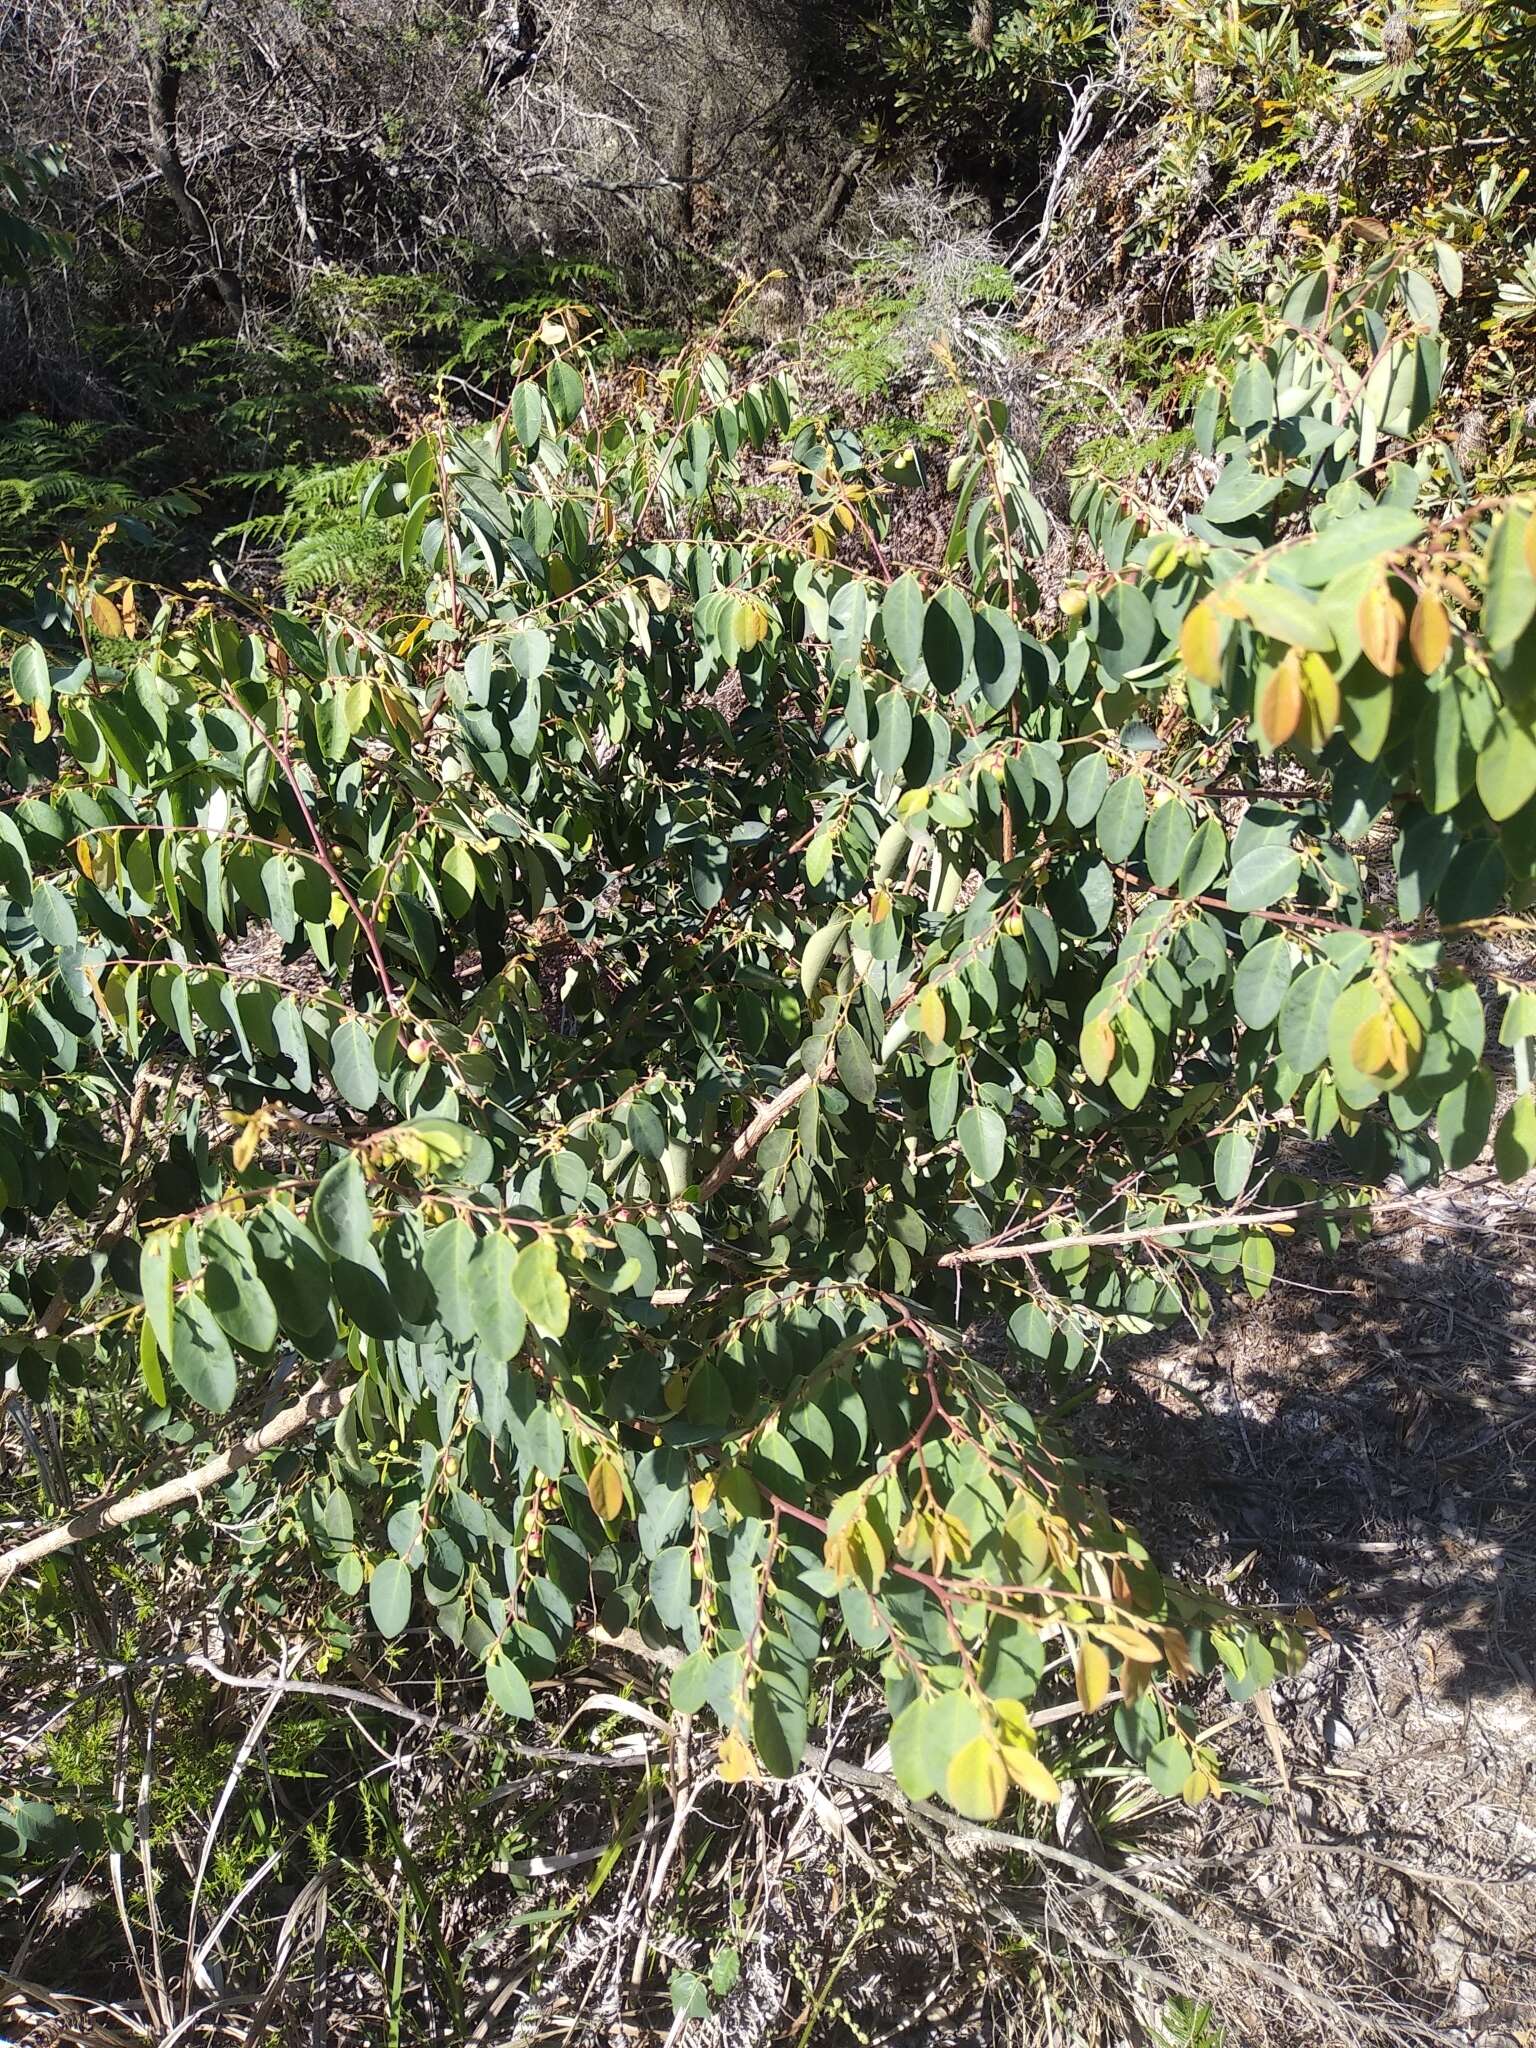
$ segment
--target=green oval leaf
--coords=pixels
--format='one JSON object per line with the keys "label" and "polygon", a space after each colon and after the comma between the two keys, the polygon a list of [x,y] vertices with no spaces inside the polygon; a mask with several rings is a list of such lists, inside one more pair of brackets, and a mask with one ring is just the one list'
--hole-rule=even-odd
{"label": "green oval leaf", "polygon": [[992,1183],[1002,1169],[1006,1144],[1006,1128],[1002,1117],[989,1105],[977,1103],[967,1107],[959,1117],[957,1135],[973,1176],[982,1183]]}
{"label": "green oval leaf", "polygon": [[225,1334],[197,1293],[184,1293],[175,1304],[170,1361],[173,1376],[194,1402],[213,1414],[225,1414],[232,1405],[237,1387],[236,1361]]}
{"label": "green oval leaf", "polygon": [[376,1629],[386,1638],[396,1638],[402,1633],[409,1620],[412,1597],[412,1572],[400,1558],[386,1555],[377,1564],[369,1581],[369,1607]]}

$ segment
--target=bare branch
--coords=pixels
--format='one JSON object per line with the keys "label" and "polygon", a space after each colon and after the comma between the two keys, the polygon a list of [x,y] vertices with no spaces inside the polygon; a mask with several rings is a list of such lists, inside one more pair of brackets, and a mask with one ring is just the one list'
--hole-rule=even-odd
{"label": "bare branch", "polygon": [[197,1467],[151,1487],[101,1499],[78,1510],[58,1524],[0,1554],[0,1589],[16,1572],[103,1533],[201,1497],[280,1444],[337,1416],[350,1398],[351,1388],[339,1384],[348,1364],[343,1359],[330,1366],[296,1403],[278,1412],[257,1429]]}

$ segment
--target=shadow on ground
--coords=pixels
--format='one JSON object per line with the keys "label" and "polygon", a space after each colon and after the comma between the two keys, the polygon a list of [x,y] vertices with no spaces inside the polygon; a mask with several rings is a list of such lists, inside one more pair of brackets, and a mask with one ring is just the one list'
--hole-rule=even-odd
{"label": "shadow on ground", "polygon": [[[1311,1611],[1313,1658],[1297,1682],[1276,1688],[1270,1733],[1245,1716],[1227,1734],[1229,1767],[1266,1795],[1265,1804],[1166,1823],[1191,1859],[1211,1858],[1204,1923],[1309,1983],[1321,1997],[1375,1995],[1434,2039],[1506,2048],[1529,2042],[1529,1982],[1536,1955],[1536,1275],[1531,1212],[1494,1184],[1426,1197],[1424,1214],[1329,1256],[1301,1240],[1289,1247],[1267,1300],[1230,1299],[1206,1337],[1154,1337],[1118,1348],[1096,1399],[1072,1417],[1073,1437],[1164,1564],[1246,1601]],[[1253,2041],[1272,2039],[1275,2014],[1251,2013]],[[1346,1843],[1369,1853],[1333,1860]]]}
{"label": "shadow on ground", "polygon": [[1261,1591],[1345,1628],[1372,1619],[1412,1628],[1434,1648],[1431,1679],[1441,1696],[1459,1701],[1532,1691],[1536,1640],[1536,1271],[1531,1238],[1513,1215],[1505,1227],[1446,1236],[1414,1223],[1327,1258],[1310,1245],[1293,1248],[1266,1303],[1231,1301],[1206,1339],[1130,1347],[1116,1359],[1112,1393],[1075,1424],[1078,1443],[1108,1461],[1112,1490],[1128,1483],[1149,1504],[1141,1519],[1163,1555],[1196,1559],[1215,1540],[1227,1553],[1237,1593]]}

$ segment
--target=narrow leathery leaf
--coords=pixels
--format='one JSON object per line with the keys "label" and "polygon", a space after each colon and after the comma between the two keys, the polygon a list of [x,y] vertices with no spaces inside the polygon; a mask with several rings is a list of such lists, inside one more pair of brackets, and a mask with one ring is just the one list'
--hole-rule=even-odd
{"label": "narrow leathery leaf", "polygon": [[1512,507],[1496,517],[1485,563],[1486,584],[1481,622],[1483,637],[1496,655],[1512,647],[1536,614],[1536,578],[1527,559],[1526,543],[1532,522],[1531,515]]}
{"label": "narrow leathery leaf", "polygon": [[586,1487],[588,1500],[594,1511],[604,1522],[616,1521],[624,1506],[624,1487],[621,1472],[613,1459],[605,1454],[594,1463],[588,1476]]}
{"label": "narrow leathery leaf", "polygon": [[1148,870],[1154,884],[1161,888],[1170,887],[1177,879],[1195,829],[1193,818],[1187,806],[1178,797],[1167,797],[1154,808],[1145,830],[1144,847]]}
{"label": "narrow leathery leaf", "polygon": [[331,1074],[338,1092],[353,1109],[365,1113],[373,1108],[379,1097],[380,1086],[371,1033],[361,1017],[348,1017],[336,1027],[331,1040]]}
{"label": "narrow leathery leaf", "polygon": [[1214,1179],[1217,1192],[1224,1202],[1233,1203],[1247,1186],[1256,1154],[1256,1135],[1250,1127],[1239,1126],[1225,1133],[1217,1143],[1214,1160]]}
{"label": "narrow leathery leaf", "polygon": [[1085,1715],[1096,1713],[1107,1697],[1111,1683],[1111,1666],[1105,1651],[1094,1641],[1085,1637],[1079,1644],[1074,1666],[1078,1701]]}
{"label": "narrow leathery leaf", "polygon": [[1226,894],[1229,907],[1236,911],[1251,911],[1266,908],[1292,893],[1299,881],[1301,870],[1300,858],[1288,845],[1266,842],[1248,849],[1236,862],[1228,878]]}
{"label": "narrow leathery leaf", "polygon": [[543,395],[531,381],[518,384],[513,393],[511,415],[514,429],[523,447],[530,450],[537,448],[544,428],[544,408]]}
{"label": "narrow leathery leaf", "polygon": [[526,1327],[525,1313],[515,1287],[516,1250],[511,1239],[500,1230],[491,1230],[476,1241],[468,1262],[468,1288],[474,1332],[482,1348],[502,1362],[510,1361],[522,1348]]}
{"label": "narrow leathery leaf", "polygon": [[687,1545],[679,1544],[662,1549],[652,1562],[649,1577],[649,1591],[652,1604],[664,1626],[675,1631],[684,1630],[695,1599],[692,1551]]}
{"label": "narrow leathery leaf", "polygon": [[930,1130],[936,1143],[943,1144],[953,1129],[958,1108],[960,1085],[960,1068],[951,1060],[935,1067],[931,1073],[928,1089],[928,1113]]}
{"label": "narrow leathery leaf", "polygon": [[310,1220],[321,1241],[335,1255],[359,1264],[367,1258],[372,1230],[372,1220],[363,1171],[355,1155],[349,1155],[328,1170],[317,1185],[310,1207]]}
{"label": "narrow leathery leaf", "polygon": [[1309,652],[1302,657],[1300,664],[1300,682],[1302,697],[1301,719],[1296,737],[1303,748],[1313,757],[1321,752],[1340,723],[1342,704],[1340,687],[1333,669],[1322,655]]}
{"label": "narrow leathery leaf", "polygon": [[1330,962],[1320,961],[1305,969],[1291,984],[1281,1004],[1278,1021],[1281,1052],[1289,1063],[1300,1073],[1310,1073],[1323,1062],[1328,1046],[1328,1021],[1341,984],[1338,971]]}
{"label": "narrow leathery leaf", "polygon": [[1101,1011],[1084,1022],[1080,1040],[1080,1055],[1084,1069],[1090,1080],[1100,1084],[1106,1079],[1118,1053],[1118,1044],[1112,1014],[1107,1011]]}
{"label": "narrow leathery leaf", "polygon": [[214,1414],[225,1414],[233,1403],[237,1386],[237,1367],[228,1339],[198,1294],[188,1290],[175,1303],[170,1360],[173,1377],[196,1404]]}
{"label": "narrow leathery leaf", "polygon": [[1268,748],[1275,749],[1289,741],[1301,723],[1304,707],[1300,656],[1293,648],[1269,673],[1260,685],[1256,700],[1255,715],[1261,736]]}
{"label": "narrow leathery leaf", "polygon": [[1427,589],[1420,592],[1415,604],[1409,625],[1409,643],[1416,664],[1425,675],[1433,675],[1443,662],[1451,644],[1451,624],[1445,606],[1433,591]]}
{"label": "narrow leathery leaf", "polygon": [[1475,774],[1476,788],[1490,817],[1500,822],[1515,816],[1536,794],[1536,734],[1501,708],[1486,743],[1478,753]]}
{"label": "narrow leathery leaf", "polygon": [[1517,1096],[1500,1121],[1494,1137],[1493,1156],[1501,1180],[1508,1184],[1518,1181],[1536,1169],[1536,1096],[1524,1093]]}
{"label": "narrow leathery leaf", "polygon": [[1370,582],[1360,597],[1356,612],[1356,627],[1362,651],[1369,663],[1384,676],[1393,677],[1400,671],[1399,649],[1404,625],[1402,608],[1384,575]]}
{"label": "narrow leathery leaf", "polygon": [[1222,681],[1224,630],[1221,618],[1207,599],[1193,607],[1183,620],[1179,635],[1179,654],[1185,667],[1196,679],[1212,688],[1219,687]]}
{"label": "narrow leathery leaf", "polygon": [[745,1740],[735,1730],[730,1730],[720,1740],[716,1754],[716,1769],[721,1782],[729,1784],[758,1782],[762,1775],[756,1758]]}
{"label": "narrow leathery leaf", "polygon": [[412,1597],[412,1572],[399,1557],[385,1556],[376,1564],[369,1582],[369,1607],[375,1627],[386,1638],[397,1638],[404,1630],[409,1620]]}
{"label": "narrow leathery leaf", "polygon": [[994,1182],[1002,1168],[1006,1143],[1006,1128],[999,1113],[987,1104],[972,1104],[961,1113],[957,1126],[957,1134],[973,1176],[984,1184]]}
{"label": "narrow leathery leaf", "polygon": [[529,1318],[540,1333],[557,1339],[565,1334],[569,1320],[570,1303],[568,1290],[560,1268],[554,1243],[547,1235],[536,1238],[519,1252],[513,1274],[514,1290]]}
{"label": "narrow leathery leaf", "polygon": [[1155,1789],[1166,1797],[1179,1798],[1191,1774],[1192,1764],[1189,1749],[1178,1736],[1168,1736],[1155,1745],[1145,1760],[1146,1775]]}
{"label": "narrow leathery leaf", "polygon": [[162,1358],[170,1358],[173,1347],[173,1312],[175,1292],[175,1276],[172,1252],[173,1238],[169,1231],[158,1231],[145,1238],[140,1251],[139,1276],[147,1323],[151,1327]]}
{"label": "narrow leathery leaf", "polygon": [[1206,894],[1219,875],[1227,857],[1227,838],[1219,819],[1213,816],[1205,819],[1190,839],[1179,867],[1176,885],[1178,895],[1187,898]]}
{"label": "narrow leathery leaf", "polygon": [[975,648],[976,630],[975,617],[968,599],[954,586],[946,586],[937,592],[926,608],[923,626],[923,659],[929,676],[936,689],[951,696],[960,689],[970,669]]}
{"label": "narrow leathery leaf", "polygon": [[1354,1064],[1361,1072],[1374,1077],[1391,1071],[1392,1062],[1389,1018],[1383,1011],[1373,1011],[1356,1026],[1349,1043],[1349,1055]]}
{"label": "narrow leathery leaf", "polygon": [[169,1403],[162,1363],[162,1355],[151,1323],[146,1316],[141,1325],[138,1357],[141,1378],[150,1401],[156,1408],[165,1408]]}
{"label": "narrow leathery leaf", "polygon": [[[942,1772],[935,1773],[935,1761],[928,1738],[929,1701],[920,1697],[908,1704],[895,1718],[891,1727],[889,1741],[892,1771],[903,1791],[912,1799],[925,1800],[932,1797],[942,1783]],[[946,1757],[940,1760],[945,1770],[949,1761]]]}
{"label": "narrow leathery leaf", "polygon": [[910,702],[904,689],[894,688],[880,697],[876,706],[876,725],[872,746],[872,755],[876,766],[888,777],[900,776],[911,745],[912,719]]}
{"label": "narrow leathery leaf", "polygon": [[279,1325],[275,1306],[258,1273],[249,1238],[239,1220],[222,1213],[210,1219],[200,1230],[199,1240],[205,1266],[204,1291],[207,1306],[225,1332],[246,1350],[266,1354],[276,1343]]}
{"label": "narrow leathery leaf", "polygon": [[889,881],[894,873],[898,862],[911,846],[911,837],[903,821],[896,820],[886,827],[877,843],[870,878],[875,885],[882,885]]}
{"label": "narrow leathery leaf", "polygon": [[923,655],[923,630],[926,602],[916,577],[908,572],[889,586],[881,603],[880,612],[881,625],[889,648],[904,679],[913,675],[921,663]]}
{"label": "narrow leathery leaf", "polygon": [[34,887],[31,900],[31,916],[38,934],[50,946],[62,949],[75,945],[79,936],[77,920],[68,896],[51,880],[41,880]]}
{"label": "narrow leathery leaf", "polygon": [[1117,1051],[1107,1077],[1110,1088],[1126,1109],[1135,1109],[1145,1097],[1153,1079],[1157,1053],[1156,1040],[1143,1014],[1134,1003],[1126,1003],[1116,1012],[1113,1022]]}
{"label": "narrow leathery leaf", "polygon": [[1330,651],[1334,645],[1334,637],[1322,613],[1313,601],[1286,587],[1266,582],[1249,582],[1228,593],[1228,600],[1264,634],[1274,640],[1287,643],[1293,652],[1303,650]]}
{"label": "narrow leathery leaf", "polygon": [[801,959],[800,982],[803,993],[808,996],[812,994],[833,953],[834,948],[847,926],[847,919],[840,914],[812,934],[805,944]]}
{"label": "narrow leathery leaf", "polygon": [[1054,1808],[1060,1801],[1061,1789],[1057,1781],[1033,1749],[1004,1743],[1001,1753],[1005,1767],[1012,1782],[1030,1798],[1042,1805]]}
{"label": "narrow leathery leaf", "polygon": [[1069,821],[1079,829],[1093,823],[1108,787],[1109,773],[1107,760],[1101,750],[1093,749],[1078,759],[1067,778],[1066,787],[1066,810]]}
{"label": "narrow leathery leaf", "polygon": [[1001,1746],[991,1731],[984,1731],[962,1747],[950,1761],[944,1780],[945,1795],[949,1803],[965,1817],[980,1822],[994,1822],[1002,1811],[1006,1799],[1009,1781]]}
{"label": "narrow leathery leaf", "polygon": [[1252,1029],[1263,1030],[1275,1021],[1291,981],[1294,965],[1290,943],[1278,934],[1263,940],[1242,958],[1234,979],[1233,999],[1239,1017]]}
{"label": "narrow leathery leaf", "polygon": [[566,1438],[560,1419],[548,1404],[541,1403],[523,1425],[523,1440],[533,1466],[551,1480],[559,1480],[564,1469],[566,1456]]}
{"label": "narrow leathery leaf", "polygon": [[429,1231],[422,1259],[422,1271],[434,1317],[457,1343],[467,1343],[479,1326],[475,1272],[477,1245],[473,1231],[462,1217],[453,1217]]}
{"label": "narrow leathery leaf", "polygon": [[1263,1232],[1254,1230],[1244,1234],[1240,1268],[1250,1295],[1259,1300],[1268,1290],[1274,1276],[1276,1261],[1274,1241]]}
{"label": "narrow leathery leaf", "polygon": [[869,1051],[859,1033],[848,1023],[839,1029],[836,1042],[838,1076],[847,1093],[856,1101],[865,1104],[873,1103],[878,1091],[877,1076]]}
{"label": "narrow leathery leaf", "polygon": [[1129,859],[1140,841],[1147,814],[1146,785],[1140,774],[1123,775],[1112,783],[1098,810],[1095,826],[1099,846],[1106,859],[1117,865]]}
{"label": "narrow leathery leaf", "polygon": [[1487,1144],[1497,1100],[1497,1085],[1493,1076],[1486,1068],[1478,1067],[1466,1079],[1440,1099],[1437,1114],[1437,1136],[1447,1164],[1452,1170],[1460,1170],[1475,1163],[1481,1156]]}
{"label": "narrow leathery leaf", "polygon": [[46,652],[37,640],[26,640],[17,646],[11,657],[10,669],[12,685],[20,702],[26,706],[47,706],[52,694],[52,681]]}
{"label": "narrow leathery leaf", "polygon": [[514,1662],[504,1655],[495,1652],[487,1662],[485,1672],[487,1690],[495,1703],[508,1718],[530,1721],[535,1718],[536,1708],[527,1680]]}
{"label": "narrow leathery leaf", "polygon": [[691,1715],[700,1711],[708,1698],[707,1688],[713,1660],[706,1651],[700,1650],[683,1659],[672,1675],[669,1688],[670,1705],[675,1715]]}
{"label": "narrow leathery leaf", "polygon": [[654,1106],[643,1097],[637,1097],[630,1104],[626,1113],[630,1139],[640,1157],[653,1165],[660,1162],[666,1150],[667,1138],[665,1127]]}

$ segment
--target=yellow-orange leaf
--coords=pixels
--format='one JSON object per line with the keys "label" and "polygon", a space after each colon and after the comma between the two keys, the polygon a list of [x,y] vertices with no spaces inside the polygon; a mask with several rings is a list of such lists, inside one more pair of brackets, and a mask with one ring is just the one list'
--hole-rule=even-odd
{"label": "yellow-orange leaf", "polygon": [[1359,601],[1356,614],[1356,624],[1363,652],[1372,665],[1384,676],[1395,676],[1399,670],[1399,650],[1404,624],[1402,609],[1383,575],[1367,587]]}
{"label": "yellow-orange leaf", "polygon": [[758,605],[750,601],[738,601],[735,610],[735,626],[738,645],[745,652],[757,646],[767,635],[769,624],[766,614]]}
{"label": "yellow-orange leaf", "polygon": [[1416,664],[1425,675],[1430,675],[1439,668],[1449,649],[1451,638],[1450,619],[1443,604],[1433,592],[1423,591],[1415,604],[1409,630],[1410,645]]}
{"label": "yellow-orange leaf", "polygon": [[1115,1061],[1119,1049],[1110,1013],[1101,1011],[1083,1026],[1080,1048],[1084,1068],[1092,1081],[1099,1082],[1105,1079]]}
{"label": "yellow-orange leaf", "polygon": [[1162,1646],[1170,1673],[1175,1680],[1183,1681],[1196,1675],[1189,1651],[1188,1642],[1181,1630],[1165,1627],[1161,1632]]}
{"label": "yellow-orange leaf", "polygon": [[1303,704],[1300,742],[1311,754],[1320,752],[1338,725],[1341,712],[1341,699],[1338,681],[1325,658],[1317,652],[1308,652],[1301,657],[1301,681]]}
{"label": "yellow-orange leaf", "polygon": [[1162,1661],[1163,1652],[1159,1644],[1142,1631],[1121,1623],[1106,1623],[1100,1630],[1102,1637],[1126,1659],[1154,1665]]}
{"label": "yellow-orange leaf", "polygon": [[1103,1649],[1089,1639],[1080,1644],[1076,1664],[1076,1683],[1079,1702],[1086,1714],[1096,1712],[1103,1703],[1110,1689],[1111,1671],[1109,1660]]}
{"label": "yellow-orange leaf", "polygon": [[937,987],[930,985],[923,990],[919,1003],[919,1022],[924,1035],[934,1046],[943,1043],[946,1029],[946,1013],[943,999]]}
{"label": "yellow-orange leaf", "polygon": [[886,1573],[887,1559],[883,1542],[873,1525],[866,1517],[860,1515],[829,1531],[824,1543],[824,1561],[828,1569],[841,1581],[853,1580],[872,1592]]}
{"label": "yellow-orange leaf", "polygon": [[984,1732],[963,1745],[950,1760],[946,1773],[945,1792],[950,1804],[969,1819],[985,1822],[995,1820],[1001,1812],[1007,1792],[1008,1776],[1001,1747],[990,1732]]}
{"label": "yellow-orange leaf", "polygon": [[124,638],[124,626],[122,617],[117,607],[109,598],[98,592],[91,595],[89,606],[91,621],[97,632],[112,638]]}
{"label": "yellow-orange leaf", "polygon": [[1385,1012],[1374,1012],[1363,1019],[1352,1034],[1349,1050],[1351,1060],[1361,1073],[1373,1077],[1384,1075],[1393,1069],[1392,1021]]}
{"label": "yellow-orange leaf", "polygon": [[1392,1001],[1391,1012],[1394,1023],[1402,1037],[1410,1058],[1416,1061],[1423,1049],[1424,1041],[1423,1027],[1411,1007],[1400,996]]}
{"label": "yellow-orange leaf", "polygon": [[615,1521],[622,1509],[624,1498],[622,1477],[613,1459],[603,1456],[595,1463],[587,1479],[587,1495],[594,1512],[605,1522]]}
{"label": "yellow-orange leaf", "polygon": [[252,1164],[264,1136],[268,1120],[265,1111],[259,1111],[246,1121],[236,1137],[231,1148],[231,1160],[237,1172],[244,1172]]}
{"label": "yellow-orange leaf", "polygon": [[717,1752],[717,1772],[723,1783],[754,1782],[761,1776],[756,1760],[747,1744],[734,1731],[730,1731],[721,1739]]}
{"label": "yellow-orange leaf", "polygon": [[1264,680],[1259,689],[1256,702],[1256,718],[1262,738],[1269,747],[1278,748],[1292,737],[1301,721],[1303,710],[1303,698],[1300,658],[1293,648]]}
{"label": "yellow-orange leaf", "polygon": [[1055,1806],[1060,1799],[1060,1787],[1049,1770],[1031,1749],[1005,1743],[1002,1749],[1002,1758],[1009,1777],[1026,1795],[1044,1805]]}
{"label": "yellow-orange leaf", "polygon": [[1189,673],[1213,688],[1221,682],[1223,638],[1221,622],[1208,601],[1202,601],[1187,614],[1180,629],[1179,642],[1180,657]]}

